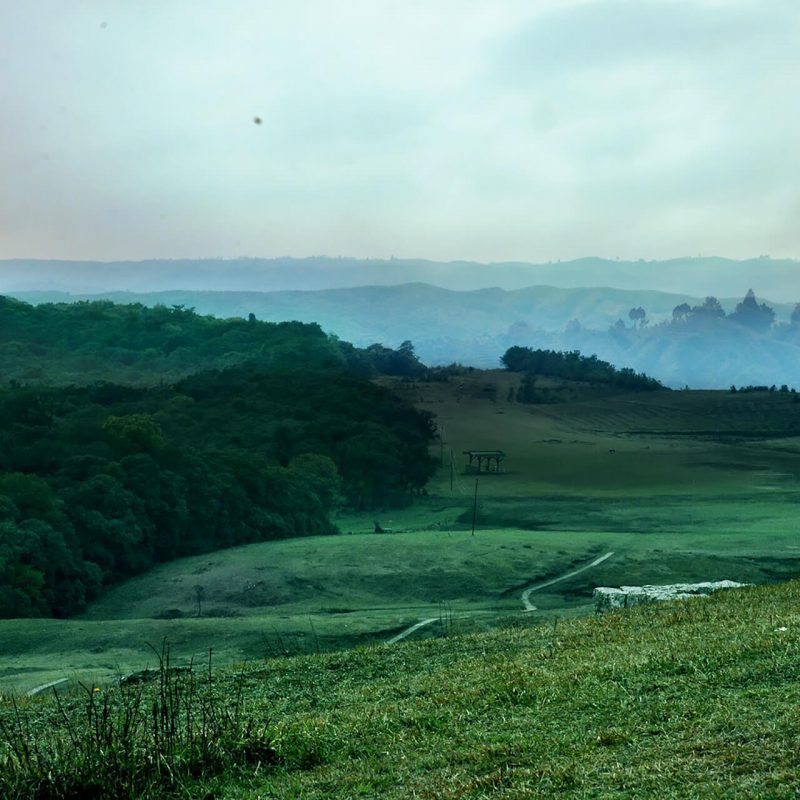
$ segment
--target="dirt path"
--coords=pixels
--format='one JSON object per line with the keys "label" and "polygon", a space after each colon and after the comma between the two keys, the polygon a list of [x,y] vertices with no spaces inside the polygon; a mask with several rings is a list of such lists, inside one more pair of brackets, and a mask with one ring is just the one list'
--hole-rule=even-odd
{"label": "dirt path", "polygon": [[[536,585],[530,587],[523,592],[522,597],[522,601],[526,611],[535,611],[537,607],[530,603],[529,598],[531,593],[548,587],[559,582],[566,580],[587,570],[602,563],[613,555],[615,551],[610,551],[582,567]],[[422,627],[437,621],[438,618],[428,618],[413,625],[388,640],[386,644],[394,644],[404,639]]]}
{"label": "dirt path", "polygon": [[586,565],[570,572],[536,585],[530,587],[524,591],[521,598],[526,612],[535,611],[537,607],[529,602],[530,594],[577,575],[593,567],[598,565],[613,555],[615,551],[611,551]]}
{"label": "dirt path", "polygon": [[387,644],[393,644],[405,638],[420,628],[436,621],[439,618],[430,618],[421,621],[411,626],[397,635],[386,641]]}
{"label": "dirt path", "polygon": [[45,690],[53,687],[62,683],[66,682],[69,678],[62,678],[36,687],[26,692],[26,696],[30,697],[38,694]]}

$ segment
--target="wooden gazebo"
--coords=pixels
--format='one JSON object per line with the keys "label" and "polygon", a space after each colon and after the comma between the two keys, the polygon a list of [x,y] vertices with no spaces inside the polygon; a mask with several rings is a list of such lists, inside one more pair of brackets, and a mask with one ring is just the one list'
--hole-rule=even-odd
{"label": "wooden gazebo", "polygon": [[471,471],[475,470],[478,472],[501,472],[501,462],[505,459],[506,455],[504,451],[498,450],[469,450],[462,453],[470,458],[466,469]]}

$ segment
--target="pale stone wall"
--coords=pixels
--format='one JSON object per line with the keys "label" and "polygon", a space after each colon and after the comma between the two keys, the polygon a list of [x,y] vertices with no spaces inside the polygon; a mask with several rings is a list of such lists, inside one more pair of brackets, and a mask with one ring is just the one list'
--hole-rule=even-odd
{"label": "pale stone wall", "polygon": [[679,599],[686,599],[705,596],[720,590],[744,587],[750,585],[728,580],[688,584],[684,583],[658,586],[651,585],[639,586],[623,586],[619,588],[605,587],[594,588],[593,596],[596,612],[602,612],[647,603]]}

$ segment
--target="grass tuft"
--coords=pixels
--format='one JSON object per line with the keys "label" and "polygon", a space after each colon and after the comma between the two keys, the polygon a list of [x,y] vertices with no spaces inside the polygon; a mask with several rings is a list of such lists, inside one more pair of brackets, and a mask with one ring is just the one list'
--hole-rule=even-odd
{"label": "grass tuft", "polygon": [[56,800],[122,798],[158,798],[243,765],[271,766],[280,762],[271,729],[245,715],[241,680],[218,687],[213,678],[210,652],[207,668],[201,677],[192,670],[178,672],[170,667],[169,647],[165,644],[159,654],[159,665],[154,682],[127,682],[112,690],[82,684],[78,694],[62,698],[54,687],[52,700],[43,716],[40,702],[31,701],[26,708],[12,698],[10,716],[0,716],[0,796],[12,800]]}

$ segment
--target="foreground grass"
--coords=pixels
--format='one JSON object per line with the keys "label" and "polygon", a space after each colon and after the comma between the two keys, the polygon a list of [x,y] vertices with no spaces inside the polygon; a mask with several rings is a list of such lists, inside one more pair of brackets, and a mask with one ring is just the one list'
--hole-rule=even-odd
{"label": "foreground grass", "polygon": [[[800,693],[800,583],[736,591],[703,600],[640,608],[625,613],[539,626],[315,656],[276,659],[214,674],[214,686],[220,697],[239,698],[238,727],[225,733],[243,745],[231,757],[192,761],[187,771],[136,796],[157,796],[169,786],[181,796],[226,798],[433,797],[451,798],[526,797],[790,798],[800,792],[798,704]],[[51,698],[32,698],[19,709],[43,754],[64,751],[70,735],[66,720],[78,731],[86,710],[77,702],[60,716]],[[2,797],[59,797],[35,793],[44,783],[34,770],[18,769],[6,745],[0,758],[6,782],[0,789]],[[52,785],[58,786],[59,769],[77,769],[57,754],[46,764]],[[7,700],[0,711],[7,722],[16,718]],[[111,796],[95,785],[95,798]]]}

